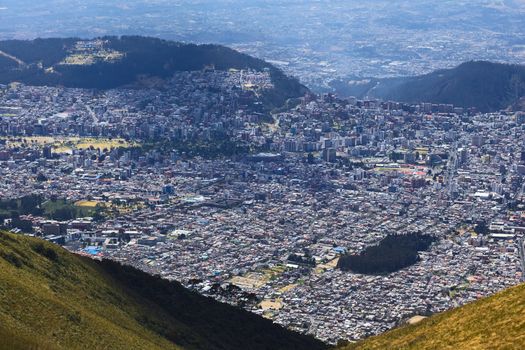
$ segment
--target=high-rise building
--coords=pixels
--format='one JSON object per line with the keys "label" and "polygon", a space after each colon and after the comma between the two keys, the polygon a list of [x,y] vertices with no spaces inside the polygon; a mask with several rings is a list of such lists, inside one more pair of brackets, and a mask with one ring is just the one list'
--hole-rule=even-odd
{"label": "high-rise building", "polygon": [[467,163],[468,159],[468,152],[466,148],[459,148],[458,151],[458,158],[459,164],[463,164]]}
{"label": "high-rise building", "polygon": [[482,147],[485,143],[485,137],[481,135],[476,135],[472,136],[472,145],[478,147]]}
{"label": "high-rise building", "polygon": [[322,153],[322,158],[324,161],[333,163],[336,162],[337,157],[336,154],[336,149],[334,148],[325,148]]}
{"label": "high-rise building", "polygon": [[525,164],[525,149],[522,149],[520,156],[520,162],[524,164]]}
{"label": "high-rise building", "polygon": [[47,159],[51,159],[52,157],[52,150],[51,146],[44,146],[43,149],[43,157]]}
{"label": "high-rise building", "polygon": [[284,143],[284,147],[286,152],[297,152],[298,150],[297,143],[296,141],[292,139],[293,140],[286,140]]}

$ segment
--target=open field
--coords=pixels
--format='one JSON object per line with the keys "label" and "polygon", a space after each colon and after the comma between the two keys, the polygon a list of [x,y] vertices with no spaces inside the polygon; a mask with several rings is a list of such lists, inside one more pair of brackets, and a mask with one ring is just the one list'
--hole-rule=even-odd
{"label": "open field", "polygon": [[249,272],[243,276],[236,276],[230,279],[229,282],[241,288],[255,290],[260,288],[270,281],[274,278],[283,273],[286,269],[286,267],[279,265],[270,268],[255,272]]}
{"label": "open field", "polygon": [[297,284],[290,284],[286,286],[285,286],[280,289],[279,288],[279,293],[283,294],[292,290],[297,287]]}
{"label": "open field", "polygon": [[48,136],[32,136],[30,137],[2,137],[1,140],[5,140],[8,147],[38,147],[51,146],[54,153],[71,153],[72,150],[77,149],[81,150],[90,148],[103,150],[105,149],[126,148],[139,145],[136,143],[131,143],[123,139],[117,138],[112,139],[108,138],[78,137],[62,137],[58,136],[54,137]]}
{"label": "open field", "polygon": [[72,54],[65,58],[62,64],[67,65],[92,65],[98,62],[111,62],[119,60],[125,55],[117,51],[109,50],[100,50],[102,51],[91,53],[80,53]]}
{"label": "open field", "polygon": [[66,220],[74,218],[88,217],[92,216],[95,212],[95,207],[83,206],[79,206],[64,200],[60,200],[52,201],[50,200],[43,203],[42,207],[44,210],[44,215],[51,218],[58,220]]}
{"label": "open field", "polygon": [[283,306],[282,299],[272,299],[274,300],[269,299],[265,299],[259,304],[262,310],[266,311],[267,310],[278,310],[282,308]]}
{"label": "open field", "polygon": [[316,274],[321,274],[328,270],[332,270],[336,268],[339,260],[339,257],[333,259],[326,263],[317,265],[313,272]]}
{"label": "open field", "polygon": [[258,289],[265,285],[269,280],[263,275],[259,273],[255,273],[251,272],[243,276],[236,276],[232,278],[229,282],[241,288],[246,289]]}
{"label": "open field", "polygon": [[94,208],[99,204],[103,204],[97,201],[77,201],[76,203],[75,201],[75,206],[78,207]]}

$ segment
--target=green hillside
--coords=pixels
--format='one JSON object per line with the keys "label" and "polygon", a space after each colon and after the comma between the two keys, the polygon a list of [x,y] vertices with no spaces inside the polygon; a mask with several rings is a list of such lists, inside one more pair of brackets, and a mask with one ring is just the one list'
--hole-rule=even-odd
{"label": "green hillside", "polygon": [[331,83],[332,88],[339,94],[343,96],[355,96],[360,98],[373,97],[409,103],[429,102],[439,104],[452,104],[456,106],[469,108],[474,107],[483,112],[499,111],[505,109],[514,104],[521,98],[525,96],[525,66],[478,61],[470,61],[462,64],[455,68],[439,70],[428,74],[414,77],[408,77],[384,79],[377,79],[373,78],[350,83],[344,80],[337,80]]}
{"label": "green hillside", "polygon": [[116,37],[112,36],[96,39],[88,42],[73,38],[58,39],[12,40],[0,41],[0,83],[20,82],[30,85],[40,85],[103,89],[114,88],[136,83],[146,77],[167,78],[179,71],[194,71],[213,66],[218,70],[238,69],[269,70],[275,89],[266,92],[266,101],[274,106],[281,106],[290,98],[300,97],[308,90],[295,79],[287,76],[279,69],[264,61],[219,45],[195,45],[138,36],[130,36]]}
{"label": "green hillside", "polygon": [[110,261],[98,262],[72,254],[59,247],[37,239],[0,232],[0,349],[322,349],[326,346],[315,339],[288,331],[272,322],[240,309],[223,304],[189,291],[177,283],[167,281]]}
{"label": "green hillside", "polygon": [[416,325],[405,326],[349,346],[340,350],[371,349],[415,349],[419,350],[432,349],[521,349],[525,348],[525,285],[520,285],[497,294],[491,297],[479,300],[467,305],[429,318]]}
{"label": "green hillside", "polygon": [[441,70],[422,76],[411,78],[399,84],[395,83],[390,87],[386,84],[386,91],[379,88],[374,93],[385,98],[408,102],[421,102],[446,103],[466,107],[475,107],[484,112],[495,111],[506,108],[517,101],[521,97],[525,95],[525,66],[501,64],[479,61],[465,63],[453,69]]}

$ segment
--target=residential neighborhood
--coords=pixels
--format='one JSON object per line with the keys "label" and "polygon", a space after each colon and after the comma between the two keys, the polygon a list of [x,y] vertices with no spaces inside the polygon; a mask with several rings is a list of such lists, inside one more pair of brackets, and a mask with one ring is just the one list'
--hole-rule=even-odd
{"label": "residential neighborhood", "polygon": [[[35,87],[15,83],[0,87],[0,218],[10,231],[41,237],[79,254],[98,259],[112,259],[179,282],[196,291],[267,317],[286,327],[334,344],[340,339],[357,340],[386,331],[417,316],[425,317],[498,292],[523,280],[525,216],[524,188],[525,164],[525,114],[505,111],[487,114],[447,104],[409,104],[376,100],[341,99],[330,94],[316,95],[310,93],[279,110],[268,110],[263,96],[273,86],[268,72],[245,70],[217,71],[212,66],[201,71],[176,73],[165,88],[152,81],[143,82],[148,88],[122,88],[103,91],[57,87]],[[418,263],[390,274],[364,275],[338,269],[338,259],[344,254],[358,254],[387,236],[415,233],[436,237],[430,249],[419,253]],[[25,212],[16,212],[18,200],[24,208],[24,197],[37,201]]]}

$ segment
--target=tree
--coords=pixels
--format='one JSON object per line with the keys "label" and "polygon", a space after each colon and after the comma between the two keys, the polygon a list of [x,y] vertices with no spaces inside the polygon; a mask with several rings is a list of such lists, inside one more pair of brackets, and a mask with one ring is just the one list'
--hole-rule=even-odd
{"label": "tree", "polygon": [[100,222],[104,220],[105,218],[103,214],[103,207],[99,204],[97,204],[95,210],[95,211],[92,217],[95,222]]}
{"label": "tree", "polygon": [[29,196],[22,197],[20,201],[20,208],[22,213],[25,214],[30,214],[39,215],[43,212],[42,211],[39,207],[40,206],[42,201],[40,196],[36,195],[27,195]]}
{"label": "tree", "polygon": [[27,220],[22,220],[18,218],[14,219],[12,219],[12,224],[11,224],[13,228],[17,228],[21,230],[22,232],[27,233],[32,233],[33,231],[33,227],[31,222]]}
{"label": "tree", "polygon": [[474,231],[478,234],[488,234],[489,230],[489,229],[486,222],[484,221],[479,221],[475,227],[474,226]]}
{"label": "tree", "polygon": [[42,173],[39,173],[37,177],[37,181],[40,182],[44,182],[48,180],[46,176]]}
{"label": "tree", "polygon": [[52,215],[53,220],[63,221],[67,221],[72,219],[76,217],[76,209],[72,208],[64,207],[62,208],[56,209]]}
{"label": "tree", "polygon": [[419,261],[419,251],[427,250],[435,239],[431,236],[414,233],[406,235],[389,235],[381,241],[378,245],[370,246],[358,255],[345,255],[341,257],[338,263],[338,267],[345,271],[351,270],[358,273],[369,274],[381,274],[394,272],[411,265]]}
{"label": "tree", "polygon": [[313,155],[310,151],[310,153],[308,153],[307,160],[308,164],[313,164],[315,160]]}

